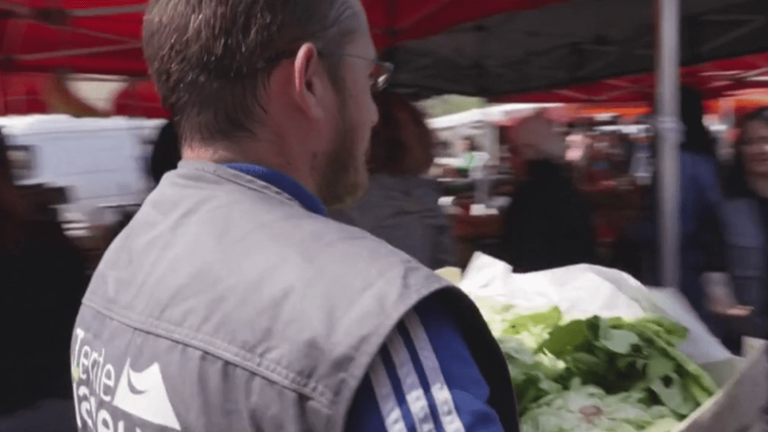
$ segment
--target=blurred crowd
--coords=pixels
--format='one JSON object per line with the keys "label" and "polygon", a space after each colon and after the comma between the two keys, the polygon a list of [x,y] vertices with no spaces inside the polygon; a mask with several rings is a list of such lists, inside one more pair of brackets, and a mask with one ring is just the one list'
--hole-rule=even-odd
{"label": "blurred crowd", "polygon": [[[0,338],[4,354],[0,359],[0,431],[54,431],[70,432],[76,429],[72,397],[72,372],[70,368],[70,344],[74,323],[91,275],[104,251],[130,220],[136,209],[124,210],[116,223],[94,230],[92,238],[84,239],[72,234],[75,230],[59,221],[57,207],[66,202],[66,192],[60,187],[19,184],[19,161],[0,133],[0,285],[3,289],[3,299],[0,303],[0,324],[3,329]],[[174,127],[169,123],[161,131],[153,146],[152,156],[147,165],[147,174],[158,183],[164,173],[175,168],[181,158]]]}
{"label": "blurred crowd", "polygon": [[[451,197],[441,201],[446,220],[423,218],[420,227],[432,226],[433,239],[443,235],[442,244],[455,243],[455,265],[464,267],[474,252],[480,251],[508,262],[516,272],[538,271],[575,264],[590,263],[622,269],[648,286],[660,286],[657,203],[660,189],[655,170],[656,152],[653,124],[648,117],[622,123],[578,122],[559,124],[542,111],[501,129],[499,164],[494,166],[488,153],[470,136],[457,143],[454,164],[434,164],[429,173],[441,181],[434,184],[435,194],[412,198],[432,207],[422,212],[406,199],[388,209],[389,216],[379,222],[386,227],[386,235],[367,224],[358,225],[417,257],[424,253],[402,244],[398,233],[415,232],[397,224],[405,216],[438,215],[434,196]],[[678,287],[711,330],[731,349],[738,352],[740,336],[766,337],[767,328],[765,321],[768,217],[766,178],[768,167],[768,126],[766,110],[759,110],[743,118],[735,128],[735,142],[725,142],[705,125],[701,95],[691,88],[682,88],[681,97],[680,182],[681,277]],[[369,212],[382,212],[378,199],[368,204]],[[423,263],[446,263],[425,255]],[[394,196],[393,188],[376,194]],[[417,136],[401,138],[419,144]],[[426,128],[417,115],[414,121]]]}
{"label": "blurred crowd", "polygon": [[[530,272],[583,263],[598,264],[622,269],[648,285],[659,285],[656,199],[660,185],[655,179],[653,126],[642,118],[622,128],[590,123],[557,124],[542,111],[501,130],[500,161],[494,165],[488,151],[467,136],[454,149],[459,162],[450,166],[434,162],[439,143],[421,111],[403,95],[382,93],[375,96],[381,118],[373,133],[368,160],[370,179],[367,194],[350,208],[334,211],[331,217],[374,234],[432,269],[465,265],[472,253],[479,250],[508,262],[516,272]],[[679,287],[702,318],[735,351],[741,335],[768,337],[766,306],[768,287],[768,109],[760,109],[741,120],[732,162],[717,158],[718,142],[703,123],[702,100],[692,89],[684,89],[681,99],[685,133],[680,142],[682,266]],[[39,430],[72,430],[71,389],[68,357],[71,329],[91,271],[108,245],[130,221],[133,212],[125,211],[119,221],[101,231],[97,257],[89,261],[87,251],[67,236],[55,216],[53,199],[44,204],[14,181],[12,165],[4,142],[0,140],[0,280],[4,289],[2,346],[16,355],[2,357],[0,420],[40,425]],[[168,123],[157,138],[147,172],[157,184],[181,159],[174,125]],[[712,273],[723,274],[725,278],[707,278]],[[719,297],[708,292],[727,292]]]}

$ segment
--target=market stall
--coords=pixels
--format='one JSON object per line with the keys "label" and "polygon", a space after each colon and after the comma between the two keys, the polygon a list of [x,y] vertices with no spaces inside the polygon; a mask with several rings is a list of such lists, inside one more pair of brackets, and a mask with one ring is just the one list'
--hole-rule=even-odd
{"label": "market stall", "polygon": [[[420,97],[446,93],[474,95],[500,100],[518,93],[520,100],[545,101],[546,89],[561,89],[602,79],[650,72],[657,65],[655,98],[648,87],[639,89],[629,78],[608,84],[621,90],[579,101],[655,99],[657,103],[657,128],[662,144],[661,171],[664,184],[677,185],[677,106],[679,62],[690,65],[768,51],[768,38],[762,37],[768,29],[762,0],[707,0],[691,1],[657,0],[658,17],[655,21],[652,3],[645,0],[610,1],[598,0],[542,1],[387,1],[365,0],[375,40],[384,57],[398,64],[393,87]],[[3,17],[2,73],[22,71],[66,71],[146,77],[146,70],[140,50],[140,20],[144,1],[20,1],[0,3]],[[713,366],[710,378],[697,381],[706,391],[685,393],[695,399],[695,406],[664,402],[665,389],[651,389],[674,414],[659,417],[673,419],[678,430],[713,430],[729,432],[756,424],[762,402],[760,395],[767,378],[764,366],[765,345],[758,344],[744,360],[729,359],[722,374]],[[662,201],[665,284],[671,287],[677,285],[677,229],[674,215],[678,196],[675,187],[668,187]],[[709,79],[708,96],[760,85],[761,68],[752,67],[749,72],[728,69],[725,78]],[[139,95],[125,97],[151,99],[152,87],[148,84],[129,89]],[[567,89],[554,92],[560,98],[579,97],[582,93]],[[653,23],[658,23],[658,51],[654,64]],[[700,78],[712,71],[697,70],[695,76]],[[743,61],[763,62],[763,57],[753,57]],[[598,341],[604,345],[614,342],[598,336]],[[670,371],[654,379],[671,378]],[[558,319],[549,331],[564,323]],[[676,342],[689,340],[678,334]],[[683,21],[681,46],[679,25]],[[748,388],[752,380],[759,388]],[[503,278],[513,274],[505,269]]]}

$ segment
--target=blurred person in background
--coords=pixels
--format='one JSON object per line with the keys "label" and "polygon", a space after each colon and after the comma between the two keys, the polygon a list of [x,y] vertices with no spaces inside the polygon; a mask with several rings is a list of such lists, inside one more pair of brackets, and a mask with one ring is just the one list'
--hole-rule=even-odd
{"label": "blurred person in background", "polygon": [[[147,166],[147,171],[153,182],[153,187],[157,186],[165,174],[177,168],[181,158],[181,152],[177,133],[172,121],[168,121],[161,129],[152,145],[152,151]],[[120,214],[118,220],[109,226],[106,233],[105,248],[114,241],[117,237],[130,222],[139,209],[132,207],[120,209]]]}
{"label": "blurred person in background", "polygon": [[630,175],[634,178],[636,183],[642,186],[649,186],[652,182],[654,171],[654,166],[652,144],[652,137],[649,131],[644,130],[634,138],[634,149],[629,168]]}
{"label": "blurred person in background", "polygon": [[723,216],[724,235],[726,251],[725,256],[726,267],[732,278],[735,297],[739,305],[750,308],[751,312],[739,327],[737,336],[749,336],[764,339],[768,338],[768,126],[768,106],[751,113],[743,119],[741,133],[736,143],[734,165],[726,181],[725,200]]}
{"label": "blurred person in background", "polygon": [[681,275],[680,288],[694,308],[711,326],[711,320],[705,308],[705,295],[701,279],[704,272],[714,269],[720,265],[722,254],[721,229],[719,212],[722,201],[722,194],[718,161],[716,155],[716,141],[703,122],[704,111],[701,94],[689,87],[682,87],[681,92],[681,114],[686,133],[680,149],[681,166],[680,177],[681,185],[680,198],[681,262]]}
{"label": "blurred person in background", "polygon": [[461,140],[459,144],[460,154],[462,161],[459,170],[468,177],[474,179],[481,177],[485,166],[490,161],[490,155],[479,146],[473,137],[467,136]]}
{"label": "blurred person in background", "polygon": [[590,206],[582,197],[571,179],[564,173],[565,153],[565,138],[555,131],[552,124],[541,112],[523,120],[510,131],[510,146],[512,166],[519,183],[513,200],[504,217],[504,239],[500,254],[517,272],[545,270],[575,264],[598,262]]}
{"label": "blurred person in background", "polygon": [[595,190],[599,190],[612,189],[616,178],[615,161],[612,145],[613,135],[606,133],[598,133],[593,136],[588,152],[588,158],[587,167],[584,174],[584,189]]}
{"label": "blurred person in background", "polygon": [[374,96],[379,112],[380,119],[372,133],[370,153],[368,159],[370,178],[368,189],[363,197],[349,209],[336,214],[338,220],[363,229],[416,259],[425,266],[434,269],[456,265],[456,252],[451,233],[450,223],[438,204],[440,195],[437,183],[425,177],[434,160],[435,140],[425,121],[424,114],[402,95],[384,91]]}
{"label": "blurred person in background", "polygon": [[[701,278],[705,272],[719,269],[722,265],[722,249],[720,215],[720,207],[722,203],[722,193],[714,139],[703,122],[703,104],[701,96],[695,89],[685,86],[680,90],[681,118],[684,128],[684,135],[680,147],[680,205],[679,209],[681,244],[679,287],[693,308],[715,333],[719,333],[711,316],[706,309],[705,293]],[[659,268],[658,223],[658,204],[659,188],[665,187],[656,180],[649,198],[647,219],[635,227],[634,237],[638,240],[645,251],[645,274],[643,282],[647,285],[662,286]]]}
{"label": "blurred person in background", "polygon": [[626,133],[620,132],[613,135],[615,149],[614,160],[616,166],[616,170],[621,176],[625,176],[629,175],[631,163],[635,150],[635,144],[633,139]]}
{"label": "blurred person in background", "polygon": [[576,133],[571,133],[566,139],[566,144],[565,161],[570,167],[571,176],[577,186],[586,185],[590,169],[590,155],[594,136],[581,132]]}
{"label": "blurred person in background", "polygon": [[58,431],[71,432],[77,429],[73,408],[71,378],[69,363],[69,348],[73,326],[87,282],[84,258],[65,235],[58,222],[37,219],[28,212],[13,183],[11,168],[4,140],[0,134],[0,286],[3,290],[0,305],[0,344],[3,354],[0,358],[0,431],[7,432],[27,431],[44,432]]}
{"label": "blurred person in background", "polygon": [[589,138],[584,133],[572,133],[566,137],[566,149],[565,158],[566,162],[576,166],[580,166],[585,164],[589,145]]}
{"label": "blurred person in background", "polygon": [[150,174],[156,185],[160,182],[165,173],[176,169],[181,158],[181,151],[179,145],[178,135],[172,122],[168,121],[160,131],[153,145],[149,168]]}

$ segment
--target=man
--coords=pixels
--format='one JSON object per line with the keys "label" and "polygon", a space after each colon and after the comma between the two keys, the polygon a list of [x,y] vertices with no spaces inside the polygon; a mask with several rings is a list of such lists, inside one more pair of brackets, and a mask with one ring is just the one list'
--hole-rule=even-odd
{"label": "man", "polygon": [[554,125],[542,111],[521,120],[510,132],[509,140],[512,164],[518,183],[512,203],[504,214],[504,240],[501,255],[518,272],[541,271],[571,265],[598,262],[597,252],[590,205],[580,194],[573,181],[565,172],[565,138],[554,129]]}
{"label": "man", "polygon": [[361,231],[325,218],[326,207],[338,207],[360,195],[366,184],[365,160],[370,132],[378,117],[370,92],[385,83],[388,69],[379,63],[359,0],[155,0],[149,4],[144,27],[145,55],[165,105],[174,113],[184,159],[177,170],[167,173],[136,216],[108,250],[85,297],[72,340],[73,383],[80,430],[220,432],[241,431],[412,431],[517,430],[516,409],[506,363],[477,311],[463,294],[410,258]]}

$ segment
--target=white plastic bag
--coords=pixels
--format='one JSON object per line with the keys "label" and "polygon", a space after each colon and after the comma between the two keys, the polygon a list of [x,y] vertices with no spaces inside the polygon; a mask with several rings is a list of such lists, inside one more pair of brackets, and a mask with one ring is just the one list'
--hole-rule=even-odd
{"label": "white plastic bag", "polygon": [[590,265],[579,265],[541,272],[522,274],[513,274],[511,265],[481,253],[475,253],[458,286],[471,296],[491,297],[508,302],[524,310],[536,311],[558,306],[566,319],[579,319],[596,315],[608,317],[638,318],[647,314],[656,314],[668,316],[689,329],[689,338],[679,348],[699,365],[728,359],[733,356],[708,329],[678,290],[670,288],[658,289],[649,289],[627,274],[616,270]]}

